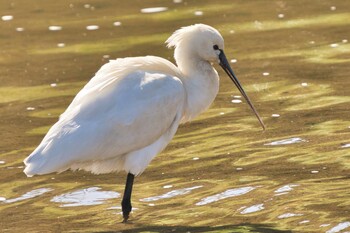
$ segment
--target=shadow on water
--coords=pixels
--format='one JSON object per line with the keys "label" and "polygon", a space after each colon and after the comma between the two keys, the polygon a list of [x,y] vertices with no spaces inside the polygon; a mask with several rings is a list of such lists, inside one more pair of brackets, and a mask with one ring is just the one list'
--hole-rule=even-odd
{"label": "shadow on water", "polygon": [[203,232],[210,233],[246,233],[250,232],[263,233],[293,233],[289,230],[277,230],[272,227],[268,225],[258,224],[243,223],[238,225],[229,225],[212,227],[210,226],[193,227],[185,226],[137,226],[132,228],[134,229],[119,231],[96,231],[96,233],[127,233],[140,232],[169,233],[173,232],[182,233],[205,233]]}

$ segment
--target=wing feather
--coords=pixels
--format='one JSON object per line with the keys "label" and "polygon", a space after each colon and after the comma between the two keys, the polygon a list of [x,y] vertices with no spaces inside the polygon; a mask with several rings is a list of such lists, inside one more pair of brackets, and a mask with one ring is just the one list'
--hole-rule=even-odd
{"label": "wing feather", "polygon": [[73,163],[81,163],[92,161],[111,159],[142,148],[153,143],[169,128],[181,109],[185,94],[182,82],[175,75],[179,75],[171,62],[158,58],[154,62],[154,57],[145,57],[147,58],[131,59],[131,67],[122,67],[129,62],[124,59],[114,61],[105,65],[98,71],[93,79],[79,92],[65,112],[61,115],[59,121],[51,128],[38,147],[25,161],[27,166],[25,170],[27,175],[43,174],[66,169]]}

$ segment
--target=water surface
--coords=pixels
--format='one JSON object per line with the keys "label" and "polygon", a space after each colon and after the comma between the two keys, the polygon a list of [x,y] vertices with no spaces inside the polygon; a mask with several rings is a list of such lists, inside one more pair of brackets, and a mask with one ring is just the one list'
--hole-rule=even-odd
{"label": "water surface", "polygon": [[[260,0],[214,1],[205,0],[171,1],[111,1],[107,0],[43,1],[11,0],[0,3],[0,83],[0,121],[1,129],[0,152],[0,232],[306,232],[350,232],[350,113],[350,65],[349,23],[350,2],[338,0],[309,1],[305,0],[281,1]],[[195,23],[206,23],[218,28],[225,38],[226,54],[235,72],[267,125],[267,130],[263,132],[251,111],[231,82],[217,65],[221,78],[220,93],[210,109],[193,122],[183,125],[168,148],[153,161],[142,176],[136,178],[133,193],[133,206],[137,208],[131,215],[132,224],[121,224],[120,205],[126,174],[93,175],[82,172],[67,172],[27,178],[23,173],[22,160],[35,148],[75,95],[103,64],[117,57],[155,55],[172,60],[172,51],[165,48],[164,41],[177,28]]]}

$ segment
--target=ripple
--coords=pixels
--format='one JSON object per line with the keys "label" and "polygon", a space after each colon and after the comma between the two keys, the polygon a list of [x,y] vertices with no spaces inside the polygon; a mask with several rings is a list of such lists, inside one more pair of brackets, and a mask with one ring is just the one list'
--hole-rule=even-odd
{"label": "ripple", "polygon": [[12,203],[24,200],[33,198],[41,195],[48,192],[52,191],[54,189],[48,188],[39,188],[26,193],[19,197],[10,199],[2,198],[0,198],[0,202],[1,201],[5,203]]}
{"label": "ripple", "polygon": [[117,27],[122,25],[122,23],[118,21],[114,22],[113,21],[113,25]]}
{"label": "ripple", "polygon": [[201,11],[195,11],[194,14],[196,16],[202,16],[203,14],[203,12]]}
{"label": "ripple", "polygon": [[83,189],[53,197],[50,202],[61,203],[66,203],[59,206],[62,207],[72,207],[83,206],[96,205],[103,204],[105,200],[112,199],[120,197],[120,194],[116,192],[112,191],[98,191],[102,188],[96,187],[91,187],[89,188]]}
{"label": "ripple", "polygon": [[65,43],[59,43],[58,42],[57,47],[61,48],[65,47]]}
{"label": "ripple", "polygon": [[346,222],[344,222],[340,223],[336,226],[326,232],[327,233],[336,233],[341,231],[349,227],[350,227],[350,222],[348,221]]}
{"label": "ripple", "polygon": [[62,30],[62,27],[60,26],[50,26],[47,28],[51,31],[58,31]]}
{"label": "ripple", "polygon": [[255,189],[255,187],[251,187],[247,186],[249,187],[243,187],[234,189],[230,189],[218,194],[214,195],[201,199],[201,201],[195,204],[198,206],[204,205],[224,199],[228,198],[242,195],[247,193]]}
{"label": "ripple", "polygon": [[145,8],[141,9],[141,13],[149,14],[152,13],[157,13],[166,11],[169,9],[166,7],[154,7],[150,8]]}
{"label": "ripple", "polygon": [[283,186],[274,191],[276,193],[282,193],[289,192],[293,190],[293,186],[294,187],[300,186],[296,184],[289,184],[284,186]]}
{"label": "ripple", "polygon": [[182,189],[174,190],[158,196],[156,196],[140,199],[140,201],[147,202],[158,201],[156,200],[171,198],[176,196],[183,195],[190,193],[192,190],[197,189],[202,187],[204,186],[193,186],[195,187],[191,187]]}
{"label": "ripple", "polygon": [[302,216],[304,214],[289,213],[284,213],[286,214],[279,215],[278,218],[281,219],[294,217],[298,216]]}
{"label": "ripple", "polygon": [[346,144],[345,144],[340,147],[342,148],[350,148],[350,143]]}
{"label": "ripple", "polygon": [[265,209],[264,206],[264,204],[257,204],[252,206],[251,206],[244,209],[239,213],[243,214],[247,214],[257,212],[262,210]]}
{"label": "ripple", "polygon": [[339,46],[339,44],[335,43],[331,44],[330,43],[330,47],[335,48]]}
{"label": "ripple", "polygon": [[91,31],[92,30],[98,30],[99,28],[99,26],[97,25],[89,25],[85,27],[87,28],[86,29]]}
{"label": "ripple", "polygon": [[230,101],[233,103],[242,103],[242,100],[238,99],[234,99]]}
{"label": "ripple", "polygon": [[5,15],[0,18],[4,21],[8,21],[13,20],[13,16],[11,15]]}
{"label": "ripple", "polygon": [[276,141],[269,143],[263,144],[265,145],[269,145],[273,146],[278,145],[282,145],[293,144],[302,142],[306,142],[307,141],[303,139],[298,137],[293,137],[295,138],[290,138],[277,141]]}

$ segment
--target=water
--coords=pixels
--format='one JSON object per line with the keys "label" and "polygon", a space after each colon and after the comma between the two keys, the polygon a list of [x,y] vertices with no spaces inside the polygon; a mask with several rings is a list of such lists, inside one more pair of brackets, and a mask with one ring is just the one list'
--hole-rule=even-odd
{"label": "water", "polygon": [[[350,232],[350,185],[349,180],[350,168],[349,69],[350,55],[349,32],[350,2],[341,0],[249,1],[117,1],[34,1],[15,0],[1,2],[0,59],[0,232],[253,232]],[[135,179],[132,205],[138,209],[131,216],[132,224],[121,225],[120,204],[126,176],[122,174],[93,175],[82,172],[67,172],[27,178],[23,173],[22,161],[39,143],[49,128],[68,105],[74,96],[102,65],[110,59],[128,56],[156,55],[172,59],[172,51],[165,48],[164,42],[170,33],[182,26],[200,22],[209,24],[220,30],[225,38],[225,52],[234,70],[266,124],[268,128],[264,133],[245,101],[238,97],[240,93],[217,65],[221,78],[220,94],[207,112],[188,124],[181,126],[175,138],[163,153],[155,159],[143,174]],[[141,13],[141,9],[163,7],[161,12]],[[230,103],[234,99],[241,99],[241,104]],[[158,200],[140,201],[152,197]]]}
{"label": "water", "polygon": [[230,189],[220,193],[207,197],[201,199],[196,205],[201,206],[201,205],[205,205],[222,200],[228,198],[230,198],[242,195],[247,193],[255,189],[255,187],[241,187],[243,188]]}
{"label": "water", "polygon": [[297,216],[301,216],[304,214],[290,213],[286,213],[278,216],[279,219],[290,218]]}
{"label": "water", "polygon": [[58,31],[62,30],[62,27],[60,26],[50,26],[47,28],[51,31]]}
{"label": "water", "polygon": [[7,199],[3,197],[1,199],[0,197],[0,201],[4,202],[5,203],[11,203],[18,202],[29,199],[37,197],[42,195],[48,192],[52,191],[52,189],[50,188],[40,188],[28,192],[18,197],[14,198]]}
{"label": "water", "polygon": [[341,232],[341,231],[350,227],[350,222],[342,222],[344,223],[340,223],[325,233],[334,233]]}
{"label": "water", "polygon": [[72,207],[83,206],[96,205],[103,204],[106,200],[111,199],[115,199],[121,196],[120,195],[120,194],[116,192],[112,191],[100,191],[101,188],[97,187],[91,187],[85,189],[77,190],[72,192],[66,193],[56,196],[51,199],[51,202],[60,203],[64,203],[59,206],[62,207]]}
{"label": "water", "polygon": [[[306,142],[307,141],[303,139],[298,137],[294,137],[296,138],[290,138],[276,141],[268,143],[263,144],[266,145],[272,145],[270,146],[284,145],[293,144],[302,142]],[[271,116],[276,117],[278,116],[274,116],[274,114]]]}
{"label": "water", "polygon": [[4,21],[8,21],[13,20],[13,16],[11,15],[5,15],[0,18]]}
{"label": "water", "polygon": [[260,211],[264,209],[265,209],[264,204],[258,204],[251,206],[243,209],[240,213],[243,214],[248,214]]}
{"label": "water", "polygon": [[294,189],[294,187],[298,187],[300,185],[294,184],[287,184],[289,185],[285,185],[281,187],[274,191],[276,194],[274,195],[283,195],[288,193]]}
{"label": "water", "polygon": [[[156,196],[149,197],[140,199],[140,201],[145,202],[152,202],[157,201],[163,199],[172,198],[176,196],[183,195],[190,193],[193,190],[204,187],[202,186],[195,186],[193,187],[185,188],[181,189],[173,190],[164,194]],[[165,187],[164,185],[163,188]]]}
{"label": "water", "polygon": [[144,8],[140,10],[142,14],[143,13],[148,14],[153,13],[157,13],[165,11],[169,10],[168,9],[167,7],[154,7],[150,8]]}

